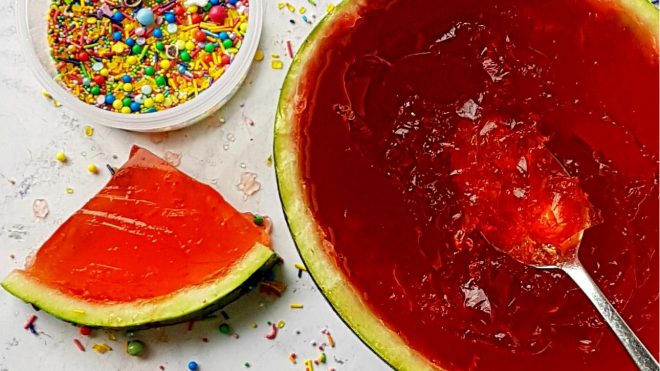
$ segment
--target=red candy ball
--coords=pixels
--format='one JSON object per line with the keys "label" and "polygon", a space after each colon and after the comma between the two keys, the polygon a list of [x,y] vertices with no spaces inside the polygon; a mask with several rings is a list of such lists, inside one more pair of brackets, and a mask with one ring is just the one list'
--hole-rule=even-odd
{"label": "red candy ball", "polygon": [[191,20],[193,24],[197,24],[201,22],[202,21],[202,17],[199,13],[195,13],[191,15]]}
{"label": "red candy ball", "polygon": [[85,62],[90,60],[90,58],[88,54],[84,51],[80,51],[77,55],[77,59],[80,61]]}
{"label": "red candy ball", "polygon": [[211,64],[213,61],[213,59],[211,55],[207,54],[204,58],[203,61],[207,64]]}
{"label": "red candy ball", "polygon": [[227,15],[225,9],[221,6],[217,5],[210,8],[209,13],[209,17],[213,22],[218,23],[224,23],[226,16]]}
{"label": "red candy ball", "polygon": [[102,85],[104,83],[105,79],[104,77],[100,75],[95,75],[93,79],[96,84],[98,85]]}
{"label": "red candy ball", "polygon": [[85,336],[89,336],[90,335],[92,331],[89,327],[83,326],[81,327],[80,328],[80,334]]}
{"label": "red candy ball", "polygon": [[179,5],[176,5],[172,10],[174,14],[179,16],[183,15],[185,11],[183,7]]}
{"label": "red candy ball", "polygon": [[226,65],[230,63],[230,59],[229,56],[223,54],[221,58],[221,63],[222,65]]}
{"label": "red candy ball", "polygon": [[194,34],[194,39],[199,42],[205,41],[206,39],[206,34],[200,30],[196,30]]}

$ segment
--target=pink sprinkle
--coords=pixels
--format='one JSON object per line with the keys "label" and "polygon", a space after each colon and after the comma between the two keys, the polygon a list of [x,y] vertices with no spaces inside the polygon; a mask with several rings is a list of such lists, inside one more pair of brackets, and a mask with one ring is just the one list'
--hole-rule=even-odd
{"label": "pink sprinkle", "polygon": [[25,330],[29,329],[33,325],[37,318],[37,316],[36,315],[32,315],[25,324],[24,327]]}
{"label": "pink sprinkle", "polygon": [[287,41],[287,50],[290,57],[291,58],[295,57],[294,56],[291,42],[288,39]]}
{"label": "pink sprinkle", "polygon": [[277,326],[274,324],[271,325],[272,331],[264,337],[268,339],[271,340],[272,340],[276,338],[277,334]]}
{"label": "pink sprinkle", "polygon": [[76,346],[80,351],[85,352],[85,348],[81,342],[77,339],[73,339],[73,341]]}

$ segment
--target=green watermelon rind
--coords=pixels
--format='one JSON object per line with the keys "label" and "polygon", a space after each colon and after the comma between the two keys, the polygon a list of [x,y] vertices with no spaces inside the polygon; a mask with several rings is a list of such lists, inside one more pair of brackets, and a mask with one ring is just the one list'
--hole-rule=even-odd
{"label": "green watermelon rind", "polygon": [[[313,62],[315,53],[325,38],[332,37],[332,27],[335,22],[351,20],[366,0],[344,0],[320,21],[301,46],[290,67],[281,91],[275,119],[274,138],[274,160],[280,198],[288,225],[296,246],[311,276],[332,307],[361,340],[388,364],[398,370],[429,370],[442,368],[409,346],[404,339],[386,325],[367,305],[336,263],[332,246],[324,237],[323,231],[316,225],[313,214],[307,205],[306,194],[302,179],[296,134],[297,115],[305,109],[306,103],[304,98],[305,88],[300,88],[301,78],[304,78],[308,62]],[[622,20],[638,32],[640,39],[650,39],[657,55],[659,18],[657,9],[645,0],[618,0],[621,7]],[[439,344],[436,346],[452,346],[449,344]]]}
{"label": "green watermelon rind", "polygon": [[[13,270],[1,284],[4,289],[25,302],[30,303],[60,319],[76,324],[92,327],[131,329],[149,328],[173,324],[202,317],[227,305],[252,288],[275,263],[278,258],[272,249],[257,242],[244,256],[229,267],[227,271],[216,278],[205,283],[190,287],[184,287],[170,294],[147,300],[139,300],[128,302],[108,302],[88,301],[69,295],[38,280],[22,270]],[[129,284],[126,290],[130,290]]]}

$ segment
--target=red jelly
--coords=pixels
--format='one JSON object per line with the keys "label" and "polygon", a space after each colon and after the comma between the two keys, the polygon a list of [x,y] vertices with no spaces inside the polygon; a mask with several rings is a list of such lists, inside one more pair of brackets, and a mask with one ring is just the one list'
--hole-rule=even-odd
{"label": "red jelly", "polygon": [[[503,177],[476,169],[458,175],[468,158],[457,147],[496,151],[481,155],[478,164],[510,161],[502,169],[517,169],[521,156],[516,151],[536,142],[555,156],[572,177],[549,171],[559,184],[548,184],[574,202],[562,220],[575,219],[578,229],[586,226],[579,257],[594,279],[651,351],[658,355],[658,62],[657,37],[634,25],[614,1],[575,1],[530,2],[522,0],[475,1],[421,0],[370,0],[360,9],[360,16],[340,23],[332,36],[321,41],[325,56],[311,65],[302,80],[316,85],[300,115],[299,130],[304,180],[314,216],[334,247],[338,264],[372,310],[416,349],[441,367],[452,369],[507,370],[634,370],[634,364],[583,294],[561,271],[530,268],[488,244],[474,227],[474,217],[491,207],[490,216],[504,218],[498,211],[516,207],[515,202],[494,207],[489,201],[469,211],[470,180],[484,182],[482,191],[499,185],[514,202],[514,174]],[[469,141],[489,126],[488,122],[529,131],[514,141],[511,150]],[[538,225],[542,210],[528,209],[530,217],[526,231],[537,237],[549,232]],[[528,163],[548,163],[546,155],[531,153]],[[576,231],[554,228],[559,239]],[[531,198],[553,203],[542,191]],[[574,211],[591,204],[588,215]],[[485,201],[498,198],[484,193]],[[491,132],[497,138],[507,133]]]}
{"label": "red jelly", "polygon": [[523,263],[541,266],[553,266],[573,260],[584,231],[598,223],[598,213],[589,202],[588,197],[581,188],[578,178],[570,176],[566,170],[546,147],[548,137],[541,134],[535,124],[511,120],[495,115],[476,120],[463,119],[459,121],[449,147],[451,172],[449,174],[457,190],[456,202],[462,209],[451,218],[460,221],[454,237],[458,248],[472,248],[473,242],[468,234],[476,230],[491,244]]}

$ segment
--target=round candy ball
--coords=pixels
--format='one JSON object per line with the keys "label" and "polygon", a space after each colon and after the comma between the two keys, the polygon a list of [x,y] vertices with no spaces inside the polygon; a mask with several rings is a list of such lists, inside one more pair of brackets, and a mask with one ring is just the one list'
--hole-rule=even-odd
{"label": "round candy ball", "polygon": [[196,30],[194,34],[194,39],[199,42],[205,41],[206,39],[206,35],[203,31],[199,30]]}
{"label": "round candy ball", "polygon": [[118,12],[113,13],[112,17],[111,15],[111,20],[116,23],[117,23],[121,22],[124,18],[124,15],[120,12],[116,11]]}
{"label": "round candy ball", "polygon": [[122,32],[118,31],[114,31],[112,36],[114,41],[119,41],[121,40],[123,36]]}
{"label": "round candy ball", "polygon": [[165,21],[169,23],[173,23],[176,21],[176,17],[174,13],[170,12],[166,12],[164,15],[164,17]]}
{"label": "round candy ball", "polygon": [[190,361],[188,364],[188,368],[190,371],[194,371],[198,370],[199,366],[198,365],[195,361]]}
{"label": "round candy ball", "polygon": [[143,354],[145,349],[145,345],[142,341],[138,340],[132,340],[127,343],[126,352],[131,355],[134,356],[139,356]]}
{"label": "round candy ball", "polygon": [[140,110],[140,104],[136,102],[132,102],[130,105],[130,108],[132,112],[136,112]]}
{"label": "round candy ball", "polygon": [[155,28],[152,34],[155,38],[162,38],[163,36],[162,30],[159,28]]}
{"label": "round candy ball", "polygon": [[154,14],[152,9],[150,8],[142,8],[137,12],[136,19],[141,25],[148,26],[154,23]]}
{"label": "round candy ball", "polygon": [[209,11],[209,17],[213,22],[218,23],[223,23],[226,17],[226,12],[224,8],[221,6],[217,5],[212,7]]}

